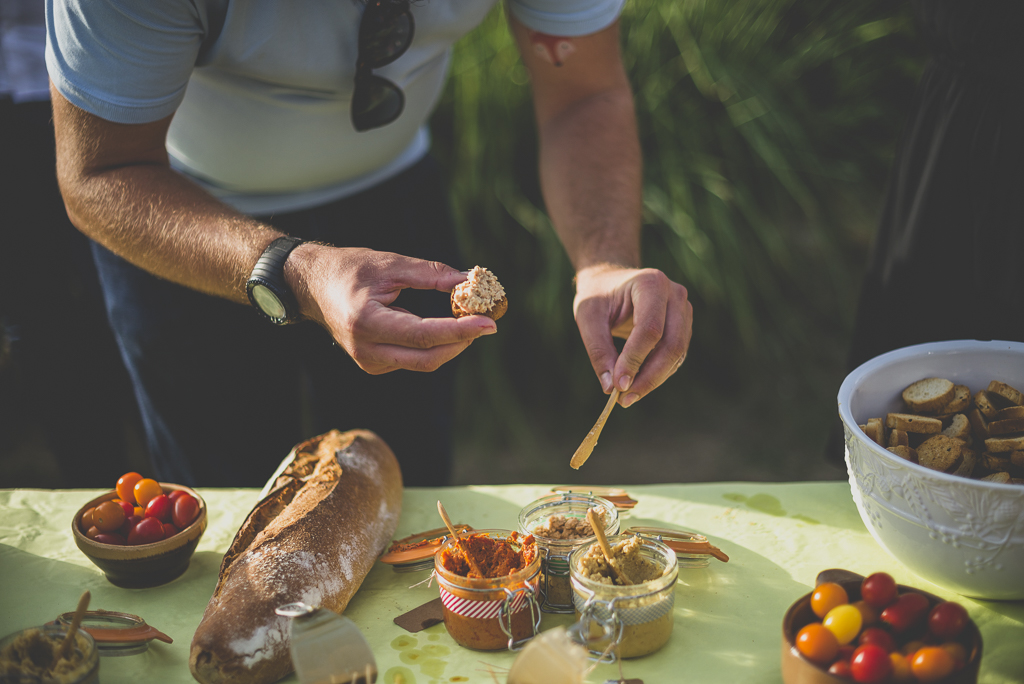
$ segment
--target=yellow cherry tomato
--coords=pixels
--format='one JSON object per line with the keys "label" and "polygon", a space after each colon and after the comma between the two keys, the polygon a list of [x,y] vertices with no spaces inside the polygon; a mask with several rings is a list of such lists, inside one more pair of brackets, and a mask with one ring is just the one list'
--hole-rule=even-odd
{"label": "yellow cherry tomato", "polygon": [[140,507],[145,508],[149,501],[163,493],[161,486],[153,479],[145,478],[140,480],[135,484],[134,489],[135,500]]}
{"label": "yellow cherry tomato", "polygon": [[892,681],[897,682],[908,682],[913,681],[913,672],[908,657],[898,652],[894,652],[889,654],[892,665]]}
{"label": "yellow cherry tomato", "polygon": [[817,585],[811,597],[811,607],[813,612],[820,618],[824,618],[828,612],[837,606],[849,603],[848,595],[844,588],[839,584],[830,582],[827,582]]}
{"label": "yellow cherry tomato", "polygon": [[826,614],[822,624],[833,633],[840,644],[844,645],[849,643],[855,639],[861,630],[863,620],[861,612],[854,606],[850,604],[845,604],[834,607]]}

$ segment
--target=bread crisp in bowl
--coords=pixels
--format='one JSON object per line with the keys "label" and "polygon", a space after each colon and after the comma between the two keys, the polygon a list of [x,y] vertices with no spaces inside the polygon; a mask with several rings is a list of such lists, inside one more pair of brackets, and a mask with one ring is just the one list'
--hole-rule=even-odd
{"label": "bread crisp in bowl", "polygon": [[467,280],[454,288],[451,297],[451,304],[453,315],[457,318],[472,315],[485,315],[496,321],[507,311],[508,303],[505,291],[492,272],[480,266],[475,266],[470,272]]}

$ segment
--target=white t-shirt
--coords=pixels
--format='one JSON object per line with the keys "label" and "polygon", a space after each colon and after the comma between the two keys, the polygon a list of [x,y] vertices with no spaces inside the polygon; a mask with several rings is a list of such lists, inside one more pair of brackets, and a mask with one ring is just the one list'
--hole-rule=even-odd
{"label": "white t-shirt", "polygon": [[[354,83],[358,27],[365,6],[358,0],[47,0],[47,70],[57,89],[74,105],[117,124],[156,121],[175,112],[166,142],[172,165],[244,213],[259,214],[308,208],[350,195],[394,175],[419,160],[430,146],[425,124],[442,91],[452,44],[479,24],[498,0],[415,0],[410,5],[415,27],[412,45],[397,61],[373,72],[399,85],[405,95],[405,108],[396,122],[360,133],[351,124],[350,105]],[[511,13],[527,27],[552,35],[577,36],[599,31],[615,21],[625,0],[507,0]]]}

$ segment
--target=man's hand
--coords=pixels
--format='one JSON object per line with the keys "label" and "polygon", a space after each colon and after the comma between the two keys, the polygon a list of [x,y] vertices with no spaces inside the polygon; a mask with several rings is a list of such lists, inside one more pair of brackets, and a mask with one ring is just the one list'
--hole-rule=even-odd
{"label": "man's hand", "polygon": [[[622,393],[621,406],[628,407],[660,385],[679,368],[685,358],[691,337],[692,311],[685,287],[668,279],[663,272],[653,269],[636,269],[607,264],[584,268],[576,274],[575,318],[593,367],[605,391],[610,392],[614,384]],[[620,355],[613,342],[613,336],[626,339]]]}
{"label": "man's hand", "polygon": [[448,292],[467,278],[464,274],[444,264],[360,248],[338,248],[306,243],[295,249],[286,264],[285,275],[299,302],[302,314],[319,322],[363,370],[371,374],[381,374],[398,369],[433,371],[462,352],[478,337],[496,332],[496,322],[485,316],[478,315],[459,318],[421,318],[393,304],[403,288],[426,289]]}

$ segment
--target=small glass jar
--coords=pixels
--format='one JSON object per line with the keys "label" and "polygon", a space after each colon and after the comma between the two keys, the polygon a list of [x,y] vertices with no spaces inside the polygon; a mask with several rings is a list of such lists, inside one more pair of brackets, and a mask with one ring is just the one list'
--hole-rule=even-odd
{"label": "small glass jar", "polygon": [[[13,684],[98,684],[100,661],[95,641],[91,635],[80,629],[76,632],[72,648],[72,656],[67,660],[60,660],[55,668],[46,672],[44,668],[33,668],[31,658],[19,658],[16,652],[31,648],[30,644],[41,639],[58,648],[67,633],[67,627],[52,624],[21,630],[0,640],[0,681]],[[20,662],[10,662],[15,658]]]}
{"label": "small glass jar", "polygon": [[[656,651],[667,643],[672,633],[674,618],[675,587],[678,576],[678,567],[675,552],[666,545],[648,537],[640,536],[641,542],[640,553],[643,558],[656,564],[663,574],[653,579],[634,585],[622,586],[606,584],[586,578],[580,570],[580,561],[596,542],[576,549],[570,557],[570,567],[574,606],[578,621],[578,630],[592,654],[606,660],[644,656]],[[634,535],[618,535],[607,539],[612,548],[620,541],[628,539]]]}
{"label": "small glass jar", "polygon": [[533,534],[542,556],[540,590],[542,599],[541,610],[550,613],[572,613],[574,609],[569,567],[570,556],[574,550],[596,540],[596,536],[590,535],[585,537],[562,539],[544,536],[536,530],[545,526],[549,519],[557,515],[574,520],[586,520],[588,509],[595,508],[602,511],[606,537],[619,533],[620,520],[616,507],[606,499],[589,494],[565,492],[543,497],[527,505],[519,513],[519,529],[521,534]]}
{"label": "small glass jar", "polygon": [[[472,578],[461,576],[446,569],[442,562],[446,552],[450,553],[456,543],[456,539],[448,539],[434,557],[434,567],[443,606],[444,623],[450,636],[463,647],[478,650],[518,649],[539,631],[541,614],[536,597],[539,581],[541,557],[539,551],[525,567],[505,576],[494,578]],[[519,540],[510,538],[511,530],[475,530],[469,536],[486,536],[497,541],[519,544]]]}

